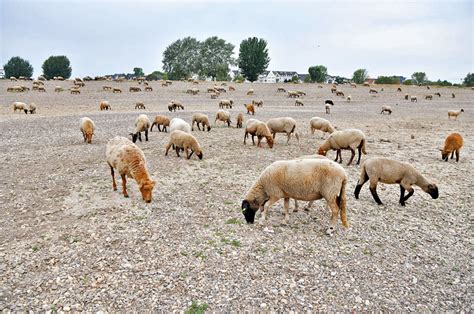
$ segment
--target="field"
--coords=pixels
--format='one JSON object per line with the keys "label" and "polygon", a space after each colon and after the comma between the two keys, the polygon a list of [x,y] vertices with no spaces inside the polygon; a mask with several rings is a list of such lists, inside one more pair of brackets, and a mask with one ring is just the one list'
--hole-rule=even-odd
{"label": "field", "polygon": [[[148,167],[156,183],[152,204],[145,204],[134,181],[128,180],[129,199],[122,197],[118,176],[119,191],[113,192],[109,167],[105,161],[105,144],[115,135],[128,136],[139,113],[147,113],[151,120],[158,113],[190,121],[194,112],[205,112],[213,122],[219,100],[211,100],[205,91],[212,83],[200,82],[200,95],[192,96],[184,92],[191,84],[177,81],[167,88],[152,82],[153,92],[129,93],[127,88],[137,83],[87,82],[80,95],[53,92],[55,85],[69,87],[71,82],[46,82],[46,92],[6,93],[7,87],[18,83],[2,80],[0,84],[0,163],[0,310],[87,310],[156,309],[170,311],[207,308],[211,311],[347,311],[351,310],[448,311],[471,311],[473,293],[472,214],[474,118],[474,93],[471,89],[406,87],[399,94],[394,86],[387,86],[375,96],[369,95],[368,87],[338,87],[347,95],[353,96],[350,102],[331,94],[329,84],[320,89],[314,84],[284,85],[286,89],[300,89],[308,94],[302,98],[305,107],[294,107],[294,100],[276,92],[275,84],[233,84],[237,90],[221,97],[234,99],[233,118],[244,109],[243,104],[254,99],[264,99],[264,108],[257,108],[254,118],[265,121],[272,117],[291,116],[297,120],[300,143],[294,138],[286,146],[286,136],[278,134],[273,149],[243,145],[244,130],[220,125],[207,132],[193,131],[203,147],[204,160],[179,158],[173,153],[163,156],[169,134],[152,131],[147,142],[137,143],[146,155]],[[357,128],[365,132],[368,139],[366,157],[383,156],[411,163],[438,186],[441,195],[435,201],[418,187],[405,208],[398,204],[399,186],[379,184],[379,195],[385,205],[377,206],[365,185],[358,201],[353,195],[361,166],[346,166],[350,152],[343,151],[344,167],[349,177],[347,196],[350,229],[344,230],[339,221],[334,237],[325,235],[330,218],[324,200],[317,201],[310,212],[301,211],[290,214],[290,225],[282,225],[282,200],[271,209],[267,226],[246,224],[240,208],[243,197],[264,168],[274,161],[314,153],[322,141],[321,134],[310,135],[309,121],[314,115],[327,118],[340,129]],[[461,133],[465,142],[459,163],[442,161],[440,150],[447,135],[455,131]],[[87,115],[96,122],[97,130],[91,145],[85,144],[79,129],[79,118]],[[14,114],[10,106],[13,101],[36,102],[37,115]],[[186,110],[169,113],[166,106],[171,99],[181,100]],[[456,122],[448,119],[447,110],[465,109]],[[324,100],[332,97],[335,102],[330,115],[324,115]],[[102,91],[102,84],[123,88],[122,95]],[[100,99],[111,102],[112,112],[99,111]],[[393,115],[380,115],[382,105],[392,105]],[[418,96],[418,104],[403,99],[404,93]],[[145,102],[146,110],[133,110],[136,101]],[[423,95],[442,93],[429,102]],[[255,90],[255,96],[245,96],[249,87]]]}

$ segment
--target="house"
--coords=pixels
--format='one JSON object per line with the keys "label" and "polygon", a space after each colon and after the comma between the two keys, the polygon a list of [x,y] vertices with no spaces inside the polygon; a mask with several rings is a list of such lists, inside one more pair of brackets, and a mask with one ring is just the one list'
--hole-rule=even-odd
{"label": "house", "polygon": [[295,71],[264,71],[263,73],[259,75],[257,81],[261,83],[278,83],[287,82],[292,80],[293,76],[298,76],[298,73]]}
{"label": "house", "polygon": [[0,69],[0,79],[6,78],[5,77],[5,73],[4,69]]}
{"label": "house", "polygon": [[371,84],[375,84],[375,80],[377,79],[373,78],[368,78],[363,82],[366,83]]}

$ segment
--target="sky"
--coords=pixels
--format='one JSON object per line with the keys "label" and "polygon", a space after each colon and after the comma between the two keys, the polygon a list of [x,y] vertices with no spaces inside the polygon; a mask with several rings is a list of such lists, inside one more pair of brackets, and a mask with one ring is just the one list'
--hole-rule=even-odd
{"label": "sky", "polygon": [[474,72],[474,5],[472,0],[418,1],[395,0],[273,1],[168,1],[56,0],[52,1],[34,0],[0,0],[0,68],[14,55],[27,59],[33,65],[35,77],[42,73],[41,65],[50,55],[67,55],[71,62],[73,76],[92,76],[119,73],[130,73],[134,67],[142,67],[147,74],[161,69],[163,52],[175,40],[190,36],[202,41],[211,36],[217,36],[235,45],[234,53],[237,58],[240,41],[254,36],[266,39],[271,60],[268,70],[280,70],[307,73],[309,66],[322,64],[328,68],[329,74],[350,77],[359,68],[367,69],[371,78],[381,75],[399,75],[410,77],[413,72],[425,72],[430,80],[448,80],[456,84],[470,72]]}

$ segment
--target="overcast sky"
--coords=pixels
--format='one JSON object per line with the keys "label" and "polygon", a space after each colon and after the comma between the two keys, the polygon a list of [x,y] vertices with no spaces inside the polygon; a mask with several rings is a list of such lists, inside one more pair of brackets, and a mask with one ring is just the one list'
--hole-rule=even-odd
{"label": "overcast sky", "polygon": [[4,64],[13,56],[20,56],[30,61],[34,68],[34,76],[40,75],[42,62],[51,55],[67,55],[72,62],[73,76],[98,75],[129,72],[136,66],[143,68],[146,74],[162,68],[162,53],[168,45],[177,39],[189,36],[202,40],[210,36],[218,36],[234,44],[236,58],[240,42],[245,38],[256,36],[267,40],[271,61],[268,70],[292,70],[307,74],[308,66],[321,64],[326,65],[330,74],[350,77],[357,68],[366,68],[372,78],[381,75],[398,75],[409,76],[416,71],[426,72],[429,80],[446,79],[457,83],[469,72],[474,72],[473,14],[473,1],[380,1],[245,1],[159,1],[65,0],[59,1],[27,0],[0,0],[0,63]]}

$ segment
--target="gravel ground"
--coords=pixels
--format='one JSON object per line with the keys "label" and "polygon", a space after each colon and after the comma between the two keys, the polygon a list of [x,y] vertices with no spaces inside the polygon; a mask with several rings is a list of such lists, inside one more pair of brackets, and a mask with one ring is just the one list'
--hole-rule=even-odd
{"label": "gravel ground", "polygon": [[[154,92],[128,93],[129,83],[87,82],[80,95],[53,92],[55,85],[70,86],[71,82],[46,82],[47,92],[7,93],[6,88],[15,82],[0,81],[0,138],[0,209],[0,310],[113,311],[127,309],[153,309],[176,311],[208,307],[209,311],[335,311],[366,310],[429,311],[473,311],[473,282],[472,175],[474,93],[471,89],[407,87],[400,93],[391,85],[375,96],[369,95],[367,87],[339,87],[353,99],[351,103],[331,95],[330,85],[320,89],[313,85],[284,85],[288,89],[305,90],[304,107],[294,107],[294,101],[277,92],[274,84],[234,84],[236,91],[224,96],[233,98],[236,104],[231,111],[233,117],[244,110],[243,104],[252,99],[264,99],[264,108],[257,108],[255,118],[265,121],[271,117],[290,116],[296,119],[301,139],[299,144],[293,139],[286,145],[286,136],[278,135],[273,149],[243,145],[243,130],[218,126],[207,132],[194,132],[204,150],[204,160],[179,158],[174,154],[163,156],[168,133],[151,132],[149,141],[138,144],[146,154],[149,171],[157,182],[152,204],[144,204],[134,180],[129,180],[129,199],[113,191],[109,168],[105,161],[105,143],[115,135],[128,136],[138,112],[134,108],[135,101],[143,101],[147,107],[145,111],[151,119],[158,113],[190,120],[194,112],[205,112],[214,120],[218,100],[211,100],[205,92],[210,83],[200,83],[201,95],[191,96],[183,93],[191,84],[176,82],[167,88],[153,82]],[[348,174],[348,216],[350,228],[344,231],[339,222],[334,237],[324,235],[330,218],[324,200],[318,201],[310,212],[301,211],[290,215],[290,225],[282,225],[282,200],[271,209],[267,226],[247,225],[240,209],[241,200],[262,170],[273,161],[313,153],[322,141],[321,134],[311,136],[308,122],[312,116],[328,117],[339,128],[360,128],[368,136],[367,157],[384,156],[411,163],[439,186],[440,196],[436,201],[417,187],[406,207],[398,206],[399,187],[395,185],[379,185],[379,194],[385,205],[377,207],[365,184],[359,201],[352,196],[360,171],[360,166],[344,166]],[[439,150],[446,136],[453,131],[462,133],[465,143],[459,163],[442,161]],[[78,123],[83,115],[95,120],[97,130],[92,145],[84,144]],[[37,115],[13,114],[10,106],[13,101],[35,102],[39,109]],[[182,100],[185,111],[169,113],[166,106],[171,99]],[[457,121],[448,121],[447,110],[465,109]],[[123,87],[123,94],[100,91],[104,84]],[[335,102],[330,115],[324,115],[324,99],[332,97]],[[112,112],[100,112],[97,104],[104,99],[112,104]],[[380,115],[381,105],[392,105],[393,115]],[[403,100],[405,93],[419,96],[418,104]],[[443,96],[428,101],[422,96],[438,92]],[[255,96],[245,96],[249,87],[255,89]],[[345,151],[342,158],[347,162],[349,153]]]}

